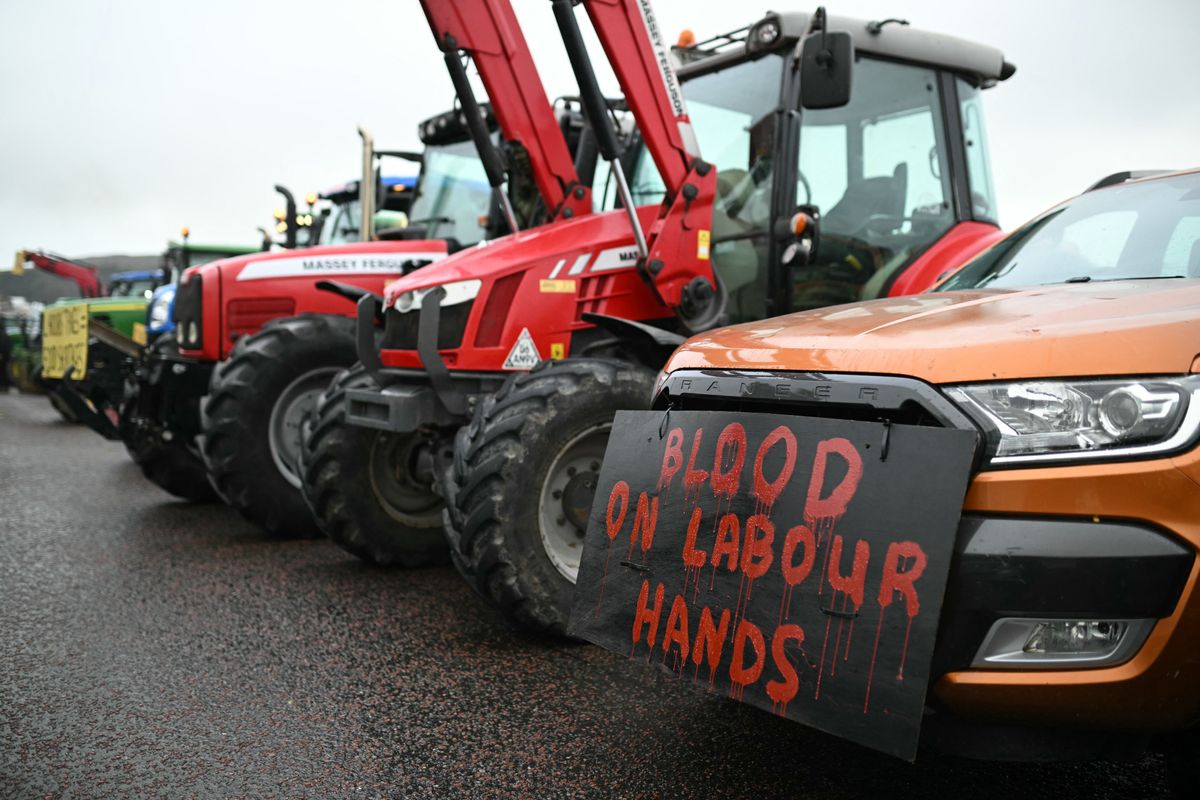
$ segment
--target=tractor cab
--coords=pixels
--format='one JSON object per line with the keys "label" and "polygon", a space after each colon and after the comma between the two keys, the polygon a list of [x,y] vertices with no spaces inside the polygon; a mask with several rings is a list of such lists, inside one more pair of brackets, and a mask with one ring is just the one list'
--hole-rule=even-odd
{"label": "tractor cab", "polygon": [[[845,104],[819,109],[802,102],[804,71],[793,68],[796,45],[809,27],[812,14],[771,14],[755,24],[675,51],[691,122],[706,159],[718,168],[717,191],[713,213],[712,254],[714,267],[728,295],[726,310],[730,322],[748,321],[804,309],[915,291],[929,287],[948,265],[964,263],[963,251],[976,252],[999,236],[980,97],[982,91],[1011,76],[1015,70],[995,48],[914,29],[904,21],[872,22],[829,16],[826,31],[850,34],[853,43],[851,91]],[[634,201],[638,206],[661,201],[664,187],[651,157],[642,154],[630,180]],[[800,210],[816,223],[817,235],[797,258],[788,221]]]}
{"label": "tractor cab", "polygon": [[115,273],[111,278],[108,285],[108,296],[115,297],[134,298],[144,300],[149,300],[155,290],[164,283],[164,276],[161,270],[150,270],[146,271],[130,271]]}
{"label": "tractor cab", "polygon": [[[401,151],[372,151],[377,178],[376,207],[372,217],[374,238],[393,240],[444,239],[451,252],[503,233],[492,220],[502,218],[493,211],[494,196],[475,147],[459,111],[449,111],[425,120],[418,125],[418,135],[425,149],[420,153]],[[319,212],[318,244],[341,244],[361,240],[362,205],[359,193],[360,180],[353,180],[321,194],[320,198],[327,203]],[[382,176],[377,163],[385,158],[416,162],[421,165],[419,176]],[[497,124],[486,104],[483,108],[494,143],[498,143]]]}

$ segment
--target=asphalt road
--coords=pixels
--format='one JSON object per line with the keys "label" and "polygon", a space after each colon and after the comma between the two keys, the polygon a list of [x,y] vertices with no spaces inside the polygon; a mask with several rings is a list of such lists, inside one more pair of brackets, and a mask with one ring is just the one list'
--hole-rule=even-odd
{"label": "asphalt road", "polygon": [[917,798],[1162,797],[1167,792],[1163,767],[1157,756],[1126,763],[1028,765],[983,763],[926,754],[911,766],[706,693],[642,665],[588,646],[553,644],[512,633],[469,592],[450,567],[391,573],[366,567],[325,541],[270,541],[226,507],[177,503],[145,481],[119,445],[60,421],[43,397],[0,396],[0,797],[664,797]]}

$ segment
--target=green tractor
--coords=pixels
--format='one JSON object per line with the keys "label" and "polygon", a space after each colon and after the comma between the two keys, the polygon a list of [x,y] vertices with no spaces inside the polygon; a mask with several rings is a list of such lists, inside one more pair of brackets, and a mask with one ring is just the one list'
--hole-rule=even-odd
{"label": "green tractor", "polygon": [[35,393],[41,390],[34,376],[40,365],[40,351],[36,343],[39,334],[42,304],[29,301],[22,297],[0,297],[0,394],[12,387],[27,393]]}
{"label": "green tractor", "polygon": [[[253,247],[191,244],[187,241],[188,233],[184,228],[183,242],[170,242],[158,270],[114,273],[108,284],[106,296],[63,299],[47,306],[43,312],[40,334],[41,367],[40,381],[52,404],[68,422],[83,422],[107,438],[117,438],[117,421],[111,409],[120,405],[128,362],[136,358],[145,342],[149,303],[156,289],[174,279],[188,266],[255,251]],[[17,257],[43,269],[48,260],[61,268],[67,261],[61,257],[23,251]],[[76,269],[87,265],[72,264]]]}

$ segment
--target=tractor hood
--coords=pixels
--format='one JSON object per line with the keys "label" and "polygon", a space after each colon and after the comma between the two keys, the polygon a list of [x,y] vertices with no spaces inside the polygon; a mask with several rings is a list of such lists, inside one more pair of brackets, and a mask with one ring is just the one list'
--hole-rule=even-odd
{"label": "tractor hood", "polygon": [[[473,280],[487,281],[541,266],[548,275],[567,277],[576,275],[588,261],[578,262],[577,258],[599,254],[591,269],[604,269],[599,265],[611,258],[611,267],[630,266],[637,260],[637,253],[632,249],[633,237],[628,218],[622,210],[583,216],[534,228],[489,241],[458,252],[433,266],[405,276],[388,285],[386,292],[386,303],[391,306],[397,296],[455,282]],[[644,228],[648,228],[658,210],[658,205],[639,208],[639,215]],[[560,260],[564,262],[558,270],[554,269]],[[621,253],[609,253],[614,249],[621,249]]]}
{"label": "tractor hood", "polygon": [[309,277],[321,279],[335,279],[340,274],[366,274],[377,273],[398,275],[418,264],[440,260],[446,256],[446,244],[440,240],[391,240],[318,246],[304,249],[259,252],[222,259],[190,267],[184,273],[185,282],[195,275],[203,275],[207,283],[211,276],[219,276],[223,280],[249,281]]}
{"label": "tractor hood", "polygon": [[1200,280],[1160,279],[1042,286],[1024,289],[960,291],[872,301],[809,311],[713,331],[692,338],[672,355],[667,370],[696,368],[908,375],[936,384],[979,381],[1077,376],[1181,374],[1191,371],[1200,351]]}

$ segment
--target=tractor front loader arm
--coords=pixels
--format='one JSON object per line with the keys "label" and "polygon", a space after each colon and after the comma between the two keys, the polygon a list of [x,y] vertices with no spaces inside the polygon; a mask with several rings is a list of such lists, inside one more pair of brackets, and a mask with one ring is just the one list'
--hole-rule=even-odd
{"label": "tractor front loader arm", "polygon": [[[461,61],[463,55],[469,56],[479,72],[504,139],[521,146],[528,153],[533,177],[548,212],[548,221],[592,212],[591,190],[578,177],[572,157],[535,66],[530,51],[509,0],[422,0],[422,6],[436,41],[443,51],[459,99],[468,115],[467,124],[474,127],[473,136],[481,146],[482,121],[471,112],[478,108]],[[491,147],[480,146],[480,154],[494,187],[498,184],[501,168]]]}
{"label": "tractor front loader arm", "polygon": [[647,232],[641,232],[626,181],[611,153],[604,152],[607,136],[598,135],[603,155],[613,163],[624,205],[628,208],[641,254],[640,265],[644,276],[664,304],[673,309],[685,329],[699,332],[719,324],[724,314],[725,296],[711,261],[712,208],[716,192],[717,170],[701,158],[679,81],[670,58],[670,50],[649,0],[550,0],[593,128],[612,126],[599,112],[599,88],[572,8],[578,1],[584,6],[638,124],[641,136],[665,183],[666,194],[656,218]]}

